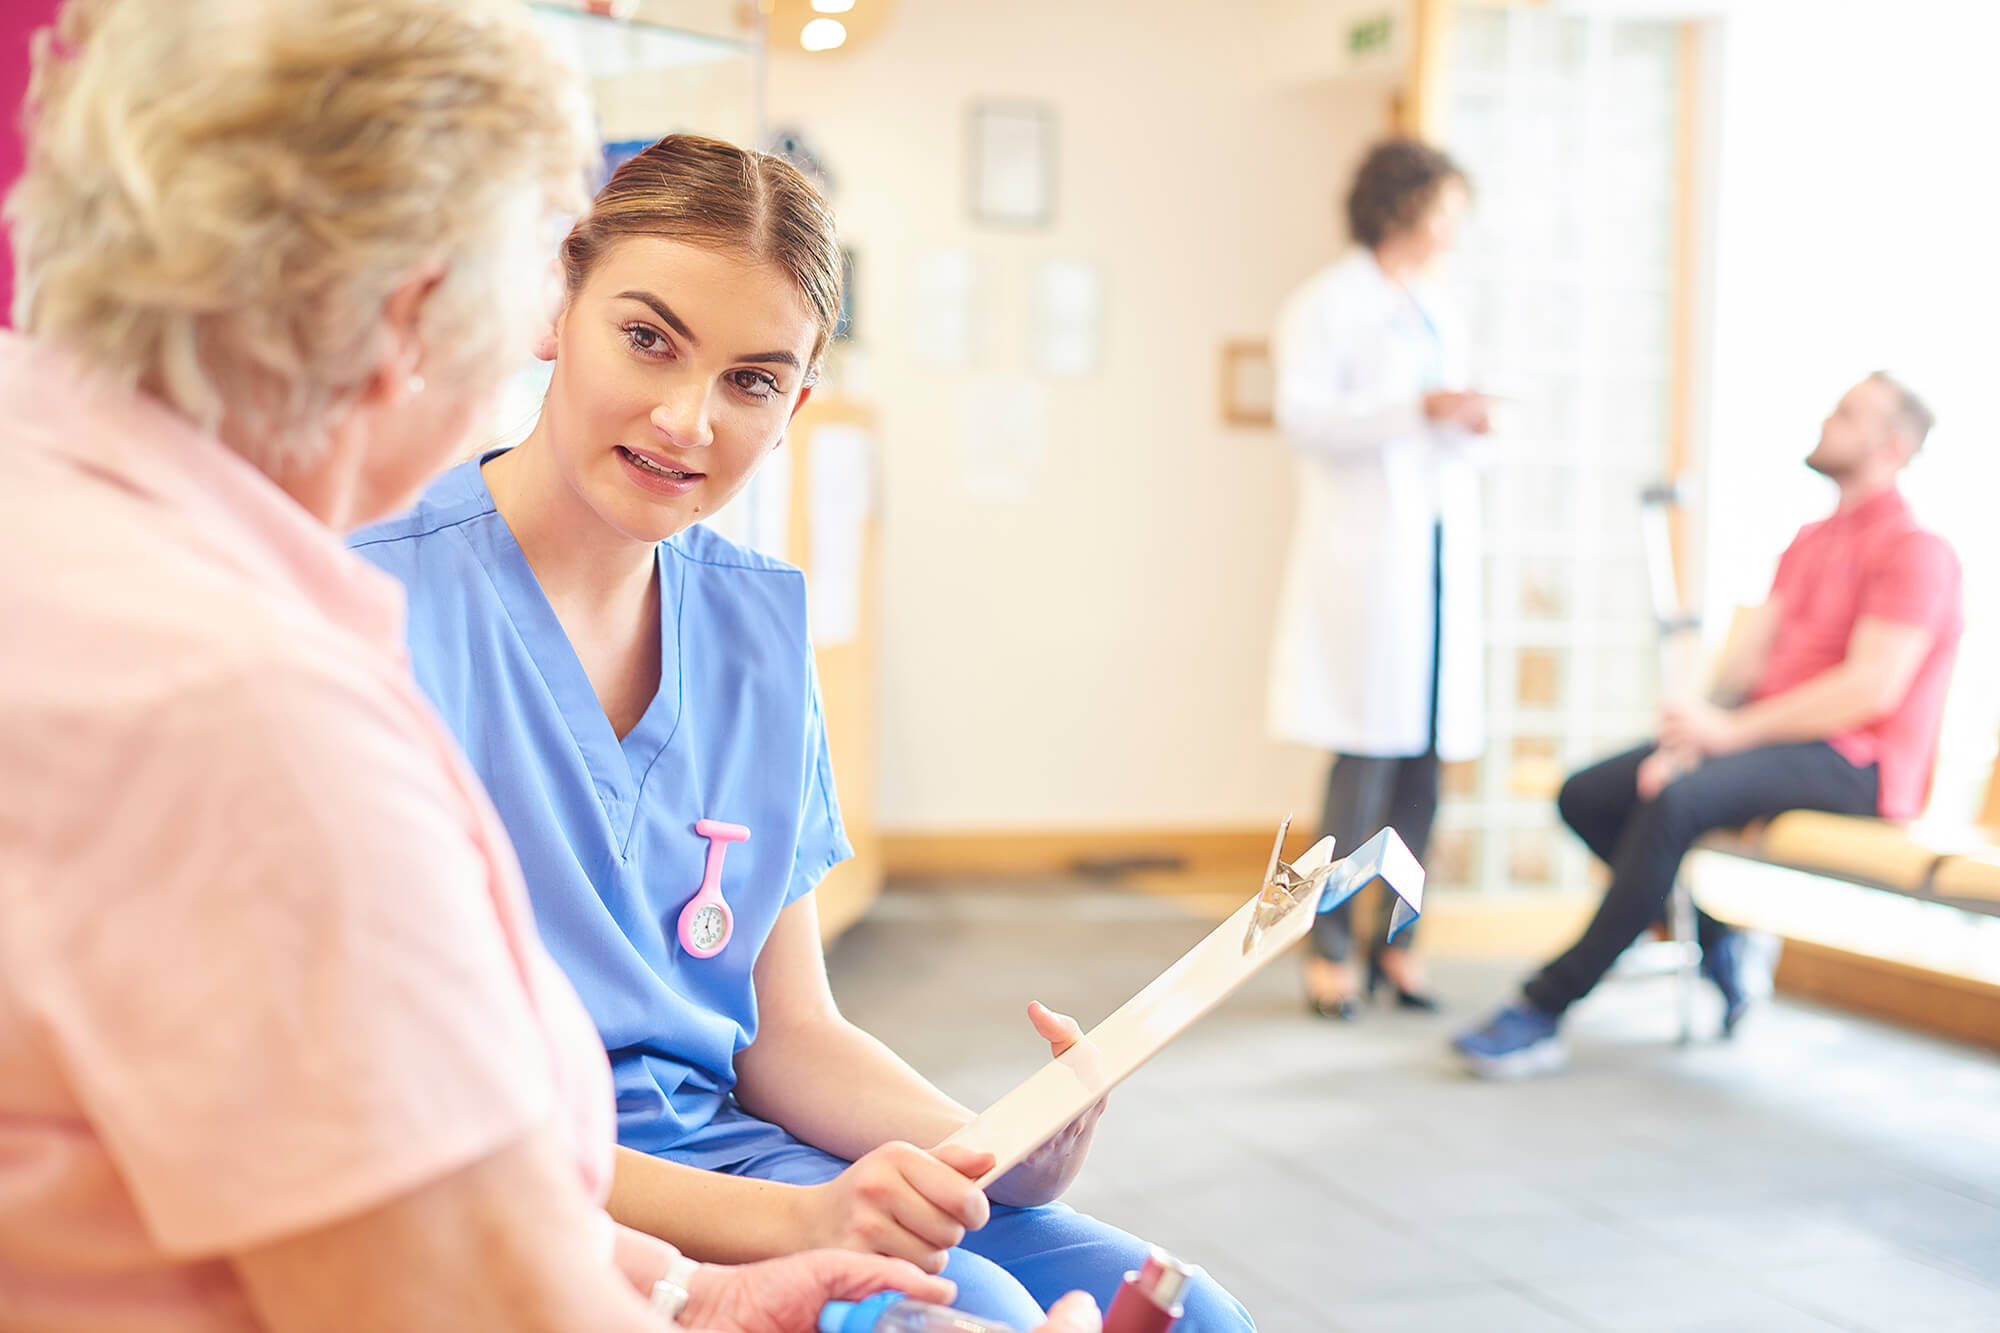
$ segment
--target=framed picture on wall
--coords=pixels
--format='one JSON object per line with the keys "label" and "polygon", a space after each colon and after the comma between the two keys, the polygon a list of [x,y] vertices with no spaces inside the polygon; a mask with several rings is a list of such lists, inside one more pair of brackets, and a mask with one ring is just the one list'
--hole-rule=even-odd
{"label": "framed picture on wall", "polygon": [[1226,341],[1221,348],[1220,379],[1221,416],[1228,425],[1266,427],[1274,425],[1275,373],[1268,342],[1261,340]]}
{"label": "framed picture on wall", "polygon": [[1044,227],[1053,223],[1055,210],[1056,114],[1046,104],[1015,102],[975,102],[968,113],[968,180],[970,217],[976,222],[1018,227]]}

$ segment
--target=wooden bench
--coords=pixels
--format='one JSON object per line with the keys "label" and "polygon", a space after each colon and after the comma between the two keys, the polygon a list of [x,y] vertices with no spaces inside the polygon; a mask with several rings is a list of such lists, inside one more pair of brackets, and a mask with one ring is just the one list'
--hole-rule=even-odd
{"label": "wooden bench", "polygon": [[1759,828],[1710,835],[1697,844],[1701,849],[1741,857],[1985,915],[2000,916],[2000,830],[1976,828],[1955,833],[1873,819],[1802,810],[1781,814]]}
{"label": "wooden bench", "polygon": [[[2000,918],[2000,758],[1996,758],[1976,824],[1954,830],[1923,822],[1907,826],[1885,820],[1801,810],[1783,813],[1760,825],[1710,834],[1697,842],[1697,849],[1778,867],[1988,917]],[[1679,970],[1682,1041],[1689,1041],[1698,958],[1693,942],[1694,902],[1687,873],[1678,878],[1668,914],[1669,936],[1683,948]]]}

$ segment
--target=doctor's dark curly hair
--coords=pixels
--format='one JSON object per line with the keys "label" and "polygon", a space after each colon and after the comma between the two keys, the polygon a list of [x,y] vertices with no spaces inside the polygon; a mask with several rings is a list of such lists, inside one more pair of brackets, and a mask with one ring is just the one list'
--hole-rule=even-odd
{"label": "doctor's dark curly hair", "polygon": [[1443,151],[1415,139],[1399,138],[1386,141],[1373,148],[1358,170],[1345,202],[1347,217],[1355,241],[1371,249],[1420,222],[1446,182],[1470,183],[1462,168]]}

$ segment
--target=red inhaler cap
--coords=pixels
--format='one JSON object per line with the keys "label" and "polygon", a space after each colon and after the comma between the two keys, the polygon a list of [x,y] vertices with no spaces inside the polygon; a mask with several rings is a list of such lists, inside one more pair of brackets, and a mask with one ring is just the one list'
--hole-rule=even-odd
{"label": "red inhaler cap", "polygon": [[1136,1278],[1135,1285],[1157,1305],[1178,1317],[1180,1313],[1180,1297],[1192,1274],[1192,1269],[1158,1247],[1153,1247]]}
{"label": "red inhaler cap", "polygon": [[1193,1270],[1162,1250],[1153,1247],[1140,1271],[1127,1273],[1103,1321],[1102,1333],[1168,1333],[1183,1313],[1180,1298]]}

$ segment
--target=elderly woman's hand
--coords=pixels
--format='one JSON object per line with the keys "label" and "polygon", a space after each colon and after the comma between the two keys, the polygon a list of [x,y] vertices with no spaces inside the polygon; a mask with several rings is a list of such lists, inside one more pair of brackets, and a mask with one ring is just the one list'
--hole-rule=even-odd
{"label": "elderly woman's hand", "polygon": [[[689,1305],[680,1318],[681,1327],[703,1333],[811,1333],[821,1308],[828,1300],[856,1300],[886,1289],[900,1290],[917,1300],[938,1303],[951,1299],[952,1283],[919,1274],[904,1263],[840,1251],[812,1251],[782,1259],[734,1267],[705,1266],[697,1271]],[[1103,1319],[1090,1294],[1075,1290],[1049,1309],[1047,1321],[1030,1333],[1099,1333]]]}
{"label": "elderly woman's hand", "polygon": [[1102,1318],[1093,1298],[1085,1292],[1077,1291],[1068,1294],[1049,1309],[1047,1322],[1033,1333],[1098,1333],[1102,1326]]}
{"label": "elderly woman's hand", "polygon": [[[689,1302],[678,1318],[682,1327],[702,1333],[812,1333],[822,1307],[831,1300],[857,1301],[884,1290],[901,1291],[921,1302],[948,1303],[955,1292],[954,1283],[928,1275],[904,1261],[838,1250],[816,1250],[758,1263],[730,1266],[704,1265],[697,1269],[689,1284]],[[1091,1329],[1092,1324],[1072,1324],[1053,1329],[1052,1333]]]}

